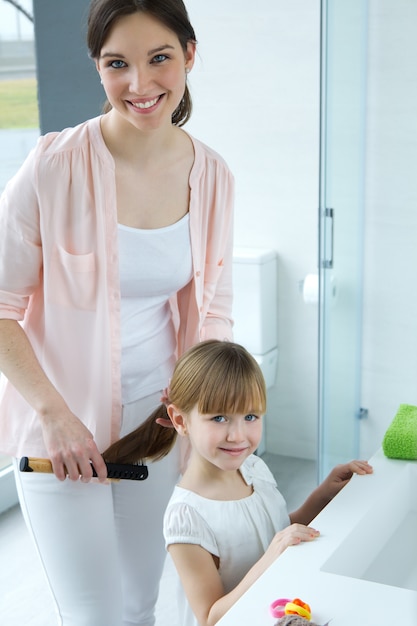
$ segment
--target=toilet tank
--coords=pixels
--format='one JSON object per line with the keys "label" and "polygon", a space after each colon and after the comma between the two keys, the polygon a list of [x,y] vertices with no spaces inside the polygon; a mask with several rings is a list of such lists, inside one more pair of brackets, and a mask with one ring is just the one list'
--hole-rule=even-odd
{"label": "toilet tank", "polygon": [[259,248],[234,248],[233,255],[233,295],[234,341],[241,344],[252,354],[260,356],[265,354],[277,347],[277,255],[274,250]]}

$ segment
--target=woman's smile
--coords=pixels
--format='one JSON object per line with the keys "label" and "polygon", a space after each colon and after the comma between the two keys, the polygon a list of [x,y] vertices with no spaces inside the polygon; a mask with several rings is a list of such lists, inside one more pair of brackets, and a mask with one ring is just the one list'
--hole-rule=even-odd
{"label": "woman's smile", "polygon": [[132,106],[137,112],[144,114],[148,114],[153,112],[158,106],[165,94],[160,95],[151,99],[143,99],[127,100],[128,104]]}

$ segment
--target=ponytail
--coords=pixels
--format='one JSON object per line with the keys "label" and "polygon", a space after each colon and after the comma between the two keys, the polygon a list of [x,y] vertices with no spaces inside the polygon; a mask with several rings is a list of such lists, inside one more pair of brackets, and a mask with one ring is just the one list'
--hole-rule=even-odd
{"label": "ponytail", "polygon": [[177,434],[176,430],[172,427],[165,427],[156,423],[156,419],[161,419],[165,420],[169,419],[165,405],[161,404],[140,426],[133,431],[112,444],[102,455],[105,461],[109,463],[133,464],[146,459],[154,461],[161,459],[169,453],[175,442]]}

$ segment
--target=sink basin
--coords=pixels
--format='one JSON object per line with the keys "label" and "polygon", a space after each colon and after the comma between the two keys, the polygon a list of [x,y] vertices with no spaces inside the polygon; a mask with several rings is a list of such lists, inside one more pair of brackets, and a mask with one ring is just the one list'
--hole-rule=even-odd
{"label": "sink basin", "polygon": [[387,480],[383,486],[383,490],[373,492],[362,515],[340,544],[322,565],[321,571],[411,590],[417,592],[417,461],[404,464],[404,471],[396,475],[394,480]]}

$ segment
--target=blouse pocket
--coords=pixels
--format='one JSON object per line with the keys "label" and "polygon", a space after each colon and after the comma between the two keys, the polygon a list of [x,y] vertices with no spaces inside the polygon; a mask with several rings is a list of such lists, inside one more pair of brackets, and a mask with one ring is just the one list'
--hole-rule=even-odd
{"label": "blouse pocket", "polygon": [[56,245],[52,253],[48,285],[48,300],[52,303],[64,307],[82,310],[95,310],[96,306],[96,266],[94,253],[90,253],[77,255],[70,253],[60,246]]}

